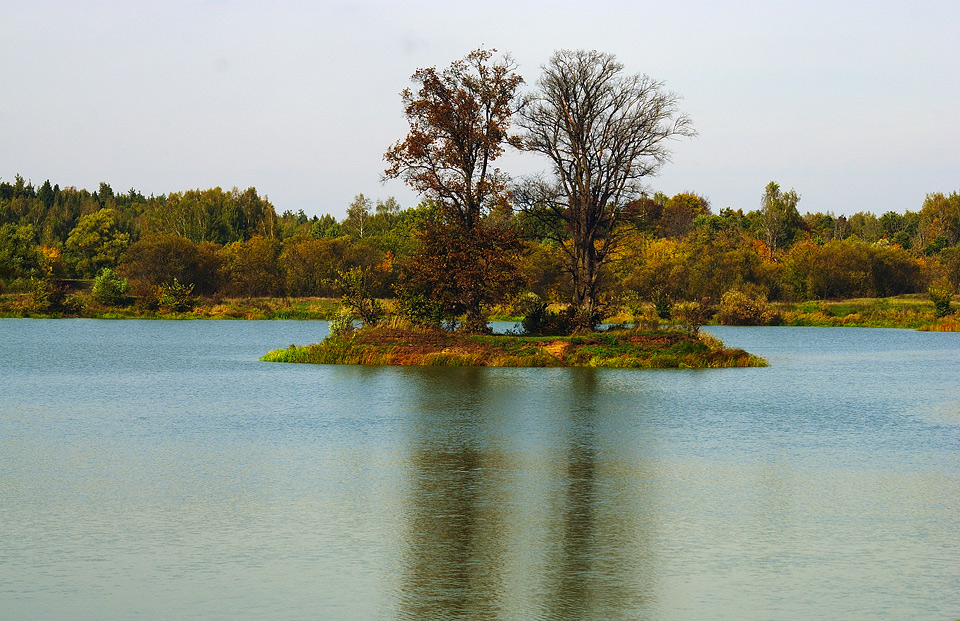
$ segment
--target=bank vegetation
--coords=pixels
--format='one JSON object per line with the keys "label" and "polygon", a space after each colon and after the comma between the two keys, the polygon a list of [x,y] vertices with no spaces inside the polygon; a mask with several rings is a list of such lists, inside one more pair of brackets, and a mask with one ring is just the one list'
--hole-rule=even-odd
{"label": "bank vegetation", "polygon": [[[636,324],[833,325],[949,328],[955,324],[955,300],[960,281],[960,192],[932,192],[913,205],[865,206],[850,217],[821,211],[799,213],[800,193],[773,182],[758,190],[756,205],[714,207],[704,195],[693,191],[666,196],[647,185],[669,158],[669,142],[694,135],[692,120],[680,111],[680,98],[655,79],[629,72],[609,53],[562,50],[554,55],[528,90],[509,56],[478,49],[445,68],[417,69],[401,99],[410,132],[385,151],[386,176],[402,179],[424,196],[420,205],[403,207],[392,198],[375,200],[358,193],[341,218],[278,210],[255,189],[193,189],[148,197],[133,189],[118,193],[105,181],[94,191],[24,180],[0,181],[0,314],[7,316],[330,318],[337,310],[311,299],[336,298],[350,317],[371,326],[394,314],[416,325],[483,333],[491,316],[524,317],[531,334],[588,333],[605,320]],[[541,156],[544,172],[518,179],[497,168],[498,158],[510,148]]]}

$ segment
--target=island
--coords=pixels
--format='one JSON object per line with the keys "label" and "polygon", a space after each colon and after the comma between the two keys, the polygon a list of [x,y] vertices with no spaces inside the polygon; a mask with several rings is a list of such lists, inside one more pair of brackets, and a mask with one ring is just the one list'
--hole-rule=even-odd
{"label": "island", "polygon": [[552,367],[590,367],[652,369],[690,369],[768,366],[766,361],[743,350],[728,348],[712,335],[688,330],[648,329],[618,329],[568,336],[480,335],[399,324],[392,322],[328,337],[320,343],[274,350],[260,358],[267,362],[366,365],[425,366]]}

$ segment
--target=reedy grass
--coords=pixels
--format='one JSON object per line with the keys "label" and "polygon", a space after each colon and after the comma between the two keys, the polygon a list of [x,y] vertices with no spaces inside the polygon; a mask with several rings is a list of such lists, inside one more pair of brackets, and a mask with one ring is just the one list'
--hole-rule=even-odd
{"label": "reedy grass", "polygon": [[[102,319],[175,319],[310,320],[330,320],[336,313],[340,300],[333,298],[259,298],[243,299],[199,298],[193,310],[182,313],[151,310],[133,305],[122,307],[109,307],[98,304],[86,290],[74,292],[76,296],[84,302],[84,308],[81,313],[68,315],[58,312],[41,312],[34,308],[28,293],[7,293],[0,295],[0,318],[58,318],[66,316]],[[956,331],[957,314],[938,320],[935,316],[934,307],[927,294],[912,294],[886,298],[869,298],[832,301],[808,301],[796,303],[775,303],[774,307],[779,311],[782,325],[793,326],[847,327],[872,327],[914,329],[929,331]],[[497,309],[497,319],[519,321],[505,307]],[[605,319],[623,323],[632,321],[631,315],[623,312]]]}
{"label": "reedy grass", "polygon": [[936,323],[921,326],[918,330],[922,331],[941,332],[960,332],[960,320],[955,316],[949,316],[940,320]]}
{"label": "reedy grass", "polygon": [[885,298],[863,298],[834,301],[808,301],[794,304],[780,303],[775,305],[780,312],[783,325],[792,326],[892,328],[927,330],[926,326],[932,326],[940,324],[935,315],[933,304],[925,294],[914,294]]}

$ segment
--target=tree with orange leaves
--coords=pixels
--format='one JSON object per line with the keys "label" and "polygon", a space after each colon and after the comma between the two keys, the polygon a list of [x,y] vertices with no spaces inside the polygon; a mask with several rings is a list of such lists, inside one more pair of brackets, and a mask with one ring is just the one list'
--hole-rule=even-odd
{"label": "tree with orange leaves", "polygon": [[410,130],[406,138],[392,146],[383,157],[389,165],[384,178],[401,178],[414,189],[441,205],[447,220],[470,230],[491,207],[504,199],[507,193],[507,176],[492,165],[508,144],[515,141],[509,134],[510,123],[517,106],[517,90],[524,80],[515,71],[516,65],[508,54],[494,59],[495,50],[477,49],[440,72],[434,67],[417,70],[410,79],[421,86],[415,92],[408,87],[401,94]]}
{"label": "tree with orange leaves", "polygon": [[462,329],[482,332],[486,325],[482,308],[500,299],[510,287],[490,287],[491,283],[502,283],[504,270],[515,275],[518,268],[508,260],[516,255],[511,249],[518,245],[512,230],[485,217],[495,208],[509,202],[508,176],[493,165],[509,144],[517,142],[509,134],[511,120],[517,105],[517,90],[523,81],[509,55],[494,57],[495,50],[477,49],[440,72],[434,67],[417,70],[411,78],[420,88],[403,90],[404,111],[410,127],[407,137],[390,148],[383,157],[388,164],[384,178],[400,178],[438,207],[438,217],[420,231],[421,250],[406,271],[407,287],[424,291],[449,314],[466,314]]}

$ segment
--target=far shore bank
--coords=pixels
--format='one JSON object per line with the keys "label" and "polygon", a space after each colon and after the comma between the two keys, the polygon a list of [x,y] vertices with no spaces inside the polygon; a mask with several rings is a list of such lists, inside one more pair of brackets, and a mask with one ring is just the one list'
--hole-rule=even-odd
{"label": "far shore bank", "polygon": [[[338,298],[302,297],[298,298],[196,298],[187,309],[179,310],[146,307],[131,299],[129,305],[107,306],[99,304],[83,289],[71,293],[75,303],[73,307],[55,310],[38,310],[30,295],[25,293],[8,293],[0,295],[0,318],[60,318],[190,320],[214,319],[253,320],[330,320],[336,315],[339,304]],[[884,298],[862,298],[843,300],[817,300],[798,302],[774,302],[769,305],[774,311],[771,321],[762,325],[893,328],[933,331],[960,331],[960,316],[956,313],[940,318],[936,317],[933,304],[926,295],[915,294]],[[633,325],[639,317],[625,308],[616,308],[603,319],[605,324]],[[520,322],[522,317],[511,314],[509,307],[494,308],[490,317],[492,321]],[[639,318],[644,325],[671,326],[671,320],[657,317],[648,311],[646,315]],[[393,307],[392,300],[383,300],[385,308]],[[719,325],[715,318],[704,325]]]}

